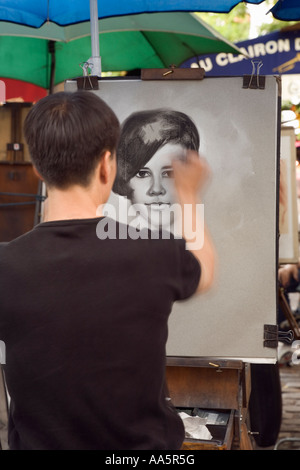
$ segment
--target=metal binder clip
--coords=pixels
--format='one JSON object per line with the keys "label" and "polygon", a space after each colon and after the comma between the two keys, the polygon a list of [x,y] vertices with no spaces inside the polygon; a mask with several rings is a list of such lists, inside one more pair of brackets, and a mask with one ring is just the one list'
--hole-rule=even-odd
{"label": "metal binder clip", "polygon": [[254,60],[251,61],[252,65],[252,74],[250,75],[244,75],[243,78],[243,88],[258,89],[265,89],[265,76],[261,76],[259,75],[260,69],[263,65],[262,61]]}
{"label": "metal binder clip", "polygon": [[283,342],[289,344],[290,344],[293,342],[294,338],[294,334],[292,330],[288,330],[290,331],[278,331],[278,341]]}
{"label": "metal binder clip", "polygon": [[278,329],[277,325],[270,325],[266,324],[268,325],[264,325],[264,344],[263,342],[264,347],[275,348],[279,347],[278,346]]}
{"label": "metal binder clip", "polygon": [[274,348],[278,346],[278,341],[290,344],[293,342],[294,338],[294,333],[292,330],[286,331],[278,331],[278,329],[277,325],[264,325],[264,346]]}
{"label": "metal binder clip", "polygon": [[91,64],[87,61],[79,64],[83,71],[83,77],[81,77],[77,78],[77,87],[78,89],[89,90],[96,90],[99,88],[98,83],[98,77],[90,74],[91,72]]}

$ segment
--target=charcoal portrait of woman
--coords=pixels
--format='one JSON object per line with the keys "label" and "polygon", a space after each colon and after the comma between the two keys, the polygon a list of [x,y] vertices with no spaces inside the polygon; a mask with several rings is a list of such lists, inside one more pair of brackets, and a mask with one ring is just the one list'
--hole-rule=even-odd
{"label": "charcoal portrait of woman", "polygon": [[138,222],[140,226],[169,229],[173,219],[173,213],[170,208],[176,201],[172,164],[173,159],[185,160],[187,150],[199,150],[200,139],[198,131],[192,119],[184,113],[170,109],[152,109],[132,113],[123,123],[117,153],[117,174],[113,189],[118,195],[127,197],[133,205],[138,208]]}

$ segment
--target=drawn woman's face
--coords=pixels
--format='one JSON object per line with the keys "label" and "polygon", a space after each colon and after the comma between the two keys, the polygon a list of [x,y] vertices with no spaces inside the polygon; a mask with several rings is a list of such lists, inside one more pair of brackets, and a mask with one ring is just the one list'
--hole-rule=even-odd
{"label": "drawn woman's face", "polygon": [[183,159],[185,155],[186,151],[180,144],[167,144],[159,149],[147,163],[145,167],[141,168],[133,178],[129,182],[130,186],[133,190],[132,201],[133,204],[141,204],[145,205],[144,211],[147,218],[153,225],[158,226],[164,225],[164,221],[170,222],[170,207],[175,201],[175,191],[173,175],[172,161],[175,159]]}

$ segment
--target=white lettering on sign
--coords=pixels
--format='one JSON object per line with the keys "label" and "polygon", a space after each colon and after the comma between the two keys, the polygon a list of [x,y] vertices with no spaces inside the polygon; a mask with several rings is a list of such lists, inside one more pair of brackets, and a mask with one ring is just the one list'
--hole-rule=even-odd
{"label": "white lettering on sign", "polygon": [[262,43],[256,43],[258,44],[254,44],[254,55],[255,57],[264,56],[266,55],[265,45]]}
{"label": "white lettering on sign", "polygon": [[199,67],[204,69],[206,73],[213,69],[213,66],[212,61],[208,56],[207,58],[199,60],[197,64],[197,62],[193,62],[190,66],[190,68],[199,68]]}
{"label": "white lettering on sign", "polygon": [[288,39],[279,39],[278,42],[278,52],[289,52],[290,50],[290,40]]}
{"label": "white lettering on sign", "polygon": [[216,56],[216,61],[217,65],[221,66],[225,66],[228,65],[228,61],[227,54],[225,53],[221,53]]}
{"label": "white lettering on sign", "polygon": [[[240,62],[246,59],[254,59],[260,57],[260,56],[273,55],[277,53],[290,52],[291,50],[291,43],[289,38],[281,39],[275,40],[271,40],[265,43],[261,43],[261,42],[244,47],[239,48],[242,54],[225,53],[220,53],[215,56],[215,64],[220,67],[224,67],[236,63]],[[214,63],[210,57],[206,57],[191,64],[192,68],[200,66],[202,68],[207,72],[211,71],[214,67]],[[300,37],[294,38],[294,47],[295,51],[300,51]]]}
{"label": "white lettering on sign", "polygon": [[233,55],[232,53],[228,53],[228,57],[229,63],[235,63],[240,61],[241,59],[240,60],[240,55]]}
{"label": "white lettering on sign", "polygon": [[199,60],[199,64],[201,68],[202,68],[207,72],[213,69],[213,66],[211,58],[206,58],[203,60]]}
{"label": "white lettering on sign", "polygon": [[300,37],[296,38],[295,39],[294,46],[296,51],[300,51]]}
{"label": "white lettering on sign", "polygon": [[268,41],[265,46],[266,52],[268,54],[273,54],[277,52],[277,42],[275,41]]}
{"label": "white lettering on sign", "polygon": [[254,49],[252,45],[248,46],[248,54],[250,58],[254,58],[255,56]]}
{"label": "white lettering on sign", "polygon": [[241,60],[250,58],[248,56],[250,55],[248,51],[243,47],[241,47],[239,48],[244,55],[240,55]]}

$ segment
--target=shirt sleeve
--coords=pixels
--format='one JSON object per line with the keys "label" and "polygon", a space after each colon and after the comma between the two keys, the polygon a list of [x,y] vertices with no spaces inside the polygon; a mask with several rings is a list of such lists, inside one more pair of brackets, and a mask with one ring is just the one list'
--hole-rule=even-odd
{"label": "shirt sleeve", "polygon": [[177,300],[182,300],[186,299],[190,297],[194,294],[198,287],[200,281],[201,273],[201,266],[199,262],[193,254],[186,248],[186,244],[184,240],[177,240],[178,244],[180,264],[178,273],[179,279],[179,287],[178,291],[179,297]]}

